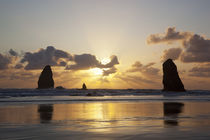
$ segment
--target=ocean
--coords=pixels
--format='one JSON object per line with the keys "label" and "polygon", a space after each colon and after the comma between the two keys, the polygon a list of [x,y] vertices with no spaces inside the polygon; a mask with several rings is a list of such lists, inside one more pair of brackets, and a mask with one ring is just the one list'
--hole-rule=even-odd
{"label": "ocean", "polygon": [[197,139],[201,139],[210,140],[210,91],[204,90],[190,90],[186,92],[162,92],[161,90],[147,89],[92,89],[88,90],[68,89],[61,90],[51,89],[46,90],[30,89],[0,89],[0,140],[18,140],[57,139],[61,140],[70,139],[74,140],[78,139],[97,140],[110,140],[121,139],[125,140],[138,139]]}

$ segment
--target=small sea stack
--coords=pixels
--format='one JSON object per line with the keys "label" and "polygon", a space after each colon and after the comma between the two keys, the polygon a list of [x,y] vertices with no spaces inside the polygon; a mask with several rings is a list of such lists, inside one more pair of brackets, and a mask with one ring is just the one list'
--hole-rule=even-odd
{"label": "small sea stack", "polygon": [[38,82],[38,89],[43,89],[54,88],[54,84],[53,75],[51,68],[49,65],[46,65],[40,75]]}
{"label": "small sea stack", "polygon": [[57,86],[56,89],[61,90],[66,89],[62,86]]}
{"label": "small sea stack", "polygon": [[172,59],[170,59],[166,60],[163,64],[163,84],[164,86],[163,91],[169,91],[182,92],[187,91],[184,88],[184,86],[178,74],[177,68],[175,64]]}
{"label": "small sea stack", "polygon": [[82,89],[83,90],[87,90],[86,84],[84,83],[83,82]]}

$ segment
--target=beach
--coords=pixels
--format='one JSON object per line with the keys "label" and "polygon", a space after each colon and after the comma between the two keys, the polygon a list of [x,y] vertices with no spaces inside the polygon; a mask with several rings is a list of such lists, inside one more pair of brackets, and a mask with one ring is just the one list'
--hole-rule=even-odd
{"label": "beach", "polygon": [[0,0],[0,132],[0,140],[210,140],[210,19],[210,0],[181,0],[177,1],[167,0],[65,0]]}
{"label": "beach", "polygon": [[210,106],[210,97],[206,92],[204,96],[199,92],[198,96],[192,95],[194,96],[167,96],[159,93],[156,95],[129,95],[129,94],[122,96],[96,96],[92,97],[82,96],[37,96],[1,97],[0,102],[0,139],[4,140],[31,139],[91,139],[89,140],[98,139],[157,139],[209,139],[210,121],[210,111],[208,107]]}

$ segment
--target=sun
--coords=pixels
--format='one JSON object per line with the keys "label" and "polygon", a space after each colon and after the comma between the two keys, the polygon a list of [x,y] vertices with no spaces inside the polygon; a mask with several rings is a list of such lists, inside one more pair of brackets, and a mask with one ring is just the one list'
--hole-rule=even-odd
{"label": "sun", "polygon": [[111,60],[108,58],[104,58],[101,60],[101,64],[105,65],[106,64],[110,62]]}
{"label": "sun", "polygon": [[89,70],[89,71],[95,75],[102,75],[103,74],[103,70],[99,68],[93,68]]}
{"label": "sun", "polygon": [[[93,74],[98,76],[103,75],[103,70],[106,70],[106,68],[91,68],[93,69],[89,69],[89,72]],[[108,64],[111,60],[108,58],[104,58],[101,60],[101,64],[104,65]]]}

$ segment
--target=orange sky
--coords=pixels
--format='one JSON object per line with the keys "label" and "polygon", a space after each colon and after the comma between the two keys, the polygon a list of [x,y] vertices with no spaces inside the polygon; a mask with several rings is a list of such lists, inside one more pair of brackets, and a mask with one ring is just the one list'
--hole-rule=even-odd
{"label": "orange sky", "polygon": [[100,2],[96,0],[58,1],[54,0],[38,1],[31,1],[24,0],[20,1],[0,1],[0,17],[1,21],[0,28],[0,88],[36,88],[39,75],[45,65],[51,65],[54,74],[55,86],[63,86],[67,88],[81,88],[81,84],[85,82],[88,88],[121,88],[125,89],[130,88],[149,88],[162,89],[162,62],[168,58],[174,59],[181,77],[186,89],[210,89],[209,85],[210,81],[210,30],[209,26],[210,22],[209,17],[209,1],[193,1],[190,3],[186,1],[182,1],[176,2],[164,0],[159,1],[153,0],[149,2],[146,0],[133,0],[129,1],[119,0],[113,0]]}

